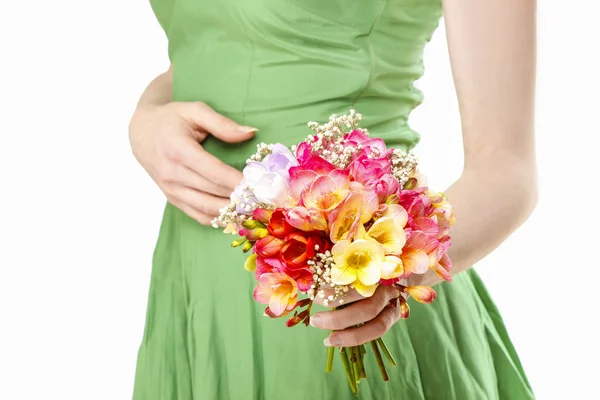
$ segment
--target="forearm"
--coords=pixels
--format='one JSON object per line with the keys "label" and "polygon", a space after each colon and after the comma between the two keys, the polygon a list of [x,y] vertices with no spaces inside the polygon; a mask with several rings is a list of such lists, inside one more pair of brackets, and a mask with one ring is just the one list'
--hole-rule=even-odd
{"label": "forearm", "polygon": [[138,108],[146,106],[158,105],[162,105],[172,101],[172,70],[170,67],[167,71],[159,75],[153,80],[151,81],[142,94],[137,105]]}
{"label": "forearm", "polygon": [[[456,222],[450,230],[452,244],[448,253],[453,263],[452,276],[465,271],[490,253],[497,247],[529,217],[537,202],[537,187],[535,165],[534,161],[525,161],[521,158],[508,156],[491,158],[484,162],[466,167],[462,175],[446,192],[449,201],[453,204],[456,215]],[[426,274],[415,278],[411,284],[434,285],[442,281],[432,270]]]}

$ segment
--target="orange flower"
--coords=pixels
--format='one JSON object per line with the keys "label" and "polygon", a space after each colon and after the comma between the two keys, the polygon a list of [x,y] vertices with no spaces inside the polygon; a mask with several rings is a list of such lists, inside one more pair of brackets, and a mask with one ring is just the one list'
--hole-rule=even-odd
{"label": "orange flower", "polygon": [[282,315],[287,311],[291,310],[296,306],[298,293],[298,289],[295,281],[286,275],[279,273],[266,273],[261,275],[259,282],[254,291],[254,297],[256,301],[264,304],[268,304],[271,311],[277,318]]}
{"label": "orange flower", "polygon": [[419,302],[427,304],[431,303],[436,297],[436,293],[434,289],[428,286],[409,286],[405,288],[407,293]]}

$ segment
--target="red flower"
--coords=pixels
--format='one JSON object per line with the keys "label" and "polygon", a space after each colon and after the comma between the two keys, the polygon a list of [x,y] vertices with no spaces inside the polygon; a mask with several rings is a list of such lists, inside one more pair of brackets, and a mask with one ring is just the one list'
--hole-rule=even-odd
{"label": "red flower", "polygon": [[281,239],[273,236],[266,236],[256,242],[254,248],[255,252],[258,256],[267,258],[272,257],[278,255],[282,248],[285,242]]}
{"label": "red flower", "polygon": [[[307,266],[307,262],[310,258],[308,253],[307,255],[309,238],[300,233],[292,233],[285,238],[285,243],[281,251],[281,257],[284,263],[291,269],[303,268]],[[314,250],[313,255],[314,257]]]}
{"label": "red flower", "polygon": [[276,209],[272,214],[269,221],[267,228],[270,234],[278,238],[282,239],[291,233],[292,233],[298,230],[286,221],[286,216],[283,209]]}
{"label": "red flower", "polygon": [[318,247],[318,252],[324,252],[331,248],[331,244],[328,239],[328,238],[320,234],[307,234],[303,232],[298,232],[288,235],[285,239],[285,243],[281,251],[281,258],[289,269],[307,268],[307,261],[315,257]]}

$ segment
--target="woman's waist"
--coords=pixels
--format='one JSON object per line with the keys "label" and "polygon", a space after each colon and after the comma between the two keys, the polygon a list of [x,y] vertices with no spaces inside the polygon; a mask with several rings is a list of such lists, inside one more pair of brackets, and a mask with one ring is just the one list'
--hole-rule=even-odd
{"label": "woman's waist", "polygon": [[276,104],[260,106],[254,104],[242,109],[226,109],[207,100],[207,104],[220,113],[240,124],[255,127],[259,130],[254,138],[248,141],[232,144],[225,143],[210,135],[203,143],[205,149],[225,162],[238,168],[242,169],[250,155],[254,154],[259,143],[281,143],[287,146],[297,144],[313,133],[308,127],[308,122],[313,121],[324,124],[332,114],[347,114],[352,107],[364,116],[360,126],[368,129],[372,137],[379,137],[385,140],[389,146],[402,148],[407,150],[415,146],[420,138],[419,134],[410,128],[407,122],[407,113],[400,105],[383,107],[377,102],[370,100],[359,100],[354,106],[351,101],[338,99],[314,104],[299,104],[295,107],[289,108],[282,108]]}

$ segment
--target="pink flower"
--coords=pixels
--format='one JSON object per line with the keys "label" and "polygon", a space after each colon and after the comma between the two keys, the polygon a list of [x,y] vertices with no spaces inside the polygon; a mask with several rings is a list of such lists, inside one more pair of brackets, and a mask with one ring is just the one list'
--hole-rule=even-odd
{"label": "pink flower", "polygon": [[447,253],[449,247],[451,243],[449,236],[444,236],[439,240],[439,244],[434,250],[429,253],[429,265],[432,270],[441,278],[447,281],[451,281],[452,279],[450,272],[452,265],[451,261]]}
{"label": "pink flower", "polygon": [[353,130],[345,135],[344,138],[347,146],[350,145],[355,146],[359,144],[362,146],[363,150],[360,155],[364,154],[370,157],[380,157],[387,158],[393,150],[391,149],[387,150],[385,143],[382,139],[378,138],[371,138],[360,130]]}
{"label": "pink flower", "polygon": [[303,194],[318,177],[328,175],[330,172],[335,170],[335,167],[327,161],[317,156],[311,156],[305,163],[300,166],[290,168],[290,195],[299,203]]}
{"label": "pink flower", "polygon": [[267,273],[260,276],[259,284],[254,288],[254,297],[256,301],[264,304],[268,304],[270,310],[276,317],[280,316],[286,311],[292,310],[296,306],[298,293],[298,288],[296,282],[285,274],[277,273]]}
{"label": "pink flower", "polygon": [[430,217],[434,210],[434,208],[429,198],[424,194],[420,191],[414,190],[401,190],[399,194],[399,204],[406,209],[410,216],[414,218],[423,217]]}
{"label": "pink flower", "polygon": [[391,162],[386,158],[369,158],[363,155],[351,163],[348,168],[352,179],[361,183],[366,186],[377,182],[386,174],[391,174]]}
{"label": "pink flower", "polygon": [[299,171],[304,171],[309,170],[315,172],[319,175],[324,175],[331,171],[335,169],[335,166],[326,160],[319,156],[311,156],[308,158],[298,166],[292,166],[289,170],[290,176]]}
{"label": "pink flower", "polygon": [[280,259],[278,255],[273,257],[264,257],[256,256],[256,262],[255,277],[258,281],[261,275],[268,273],[278,272],[279,273],[284,273],[285,269],[285,265]]}
{"label": "pink flower", "polygon": [[317,230],[322,231],[326,231],[328,227],[327,221],[323,213],[314,209],[308,209],[300,206],[289,209],[287,212],[287,222],[294,227],[303,231],[312,231]]}
{"label": "pink flower", "polygon": [[398,180],[390,174],[384,174],[379,180],[375,180],[371,181],[367,184],[367,189],[376,191],[379,199],[380,203],[384,203],[391,195],[398,195],[400,187]]}
{"label": "pink flower", "polygon": [[311,209],[315,209],[322,212],[329,212],[337,208],[350,192],[350,182],[347,171],[343,170],[332,170],[326,175],[317,177],[311,184],[309,188],[303,191],[302,198],[302,202],[305,207]]}

